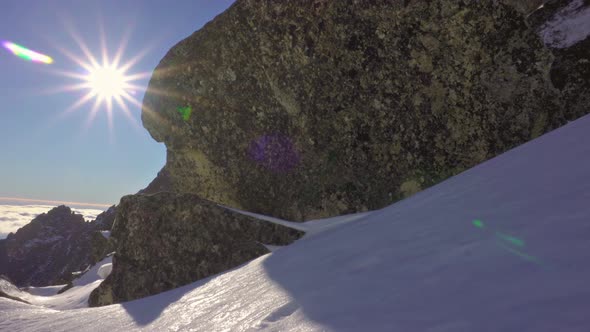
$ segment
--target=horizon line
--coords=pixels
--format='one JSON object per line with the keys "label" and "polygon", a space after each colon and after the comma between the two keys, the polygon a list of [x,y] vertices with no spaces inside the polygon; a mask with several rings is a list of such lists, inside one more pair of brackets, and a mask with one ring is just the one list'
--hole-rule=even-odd
{"label": "horizon line", "polygon": [[66,201],[52,200],[32,199],[26,198],[10,197],[6,197],[0,196],[0,201],[4,200],[11,201],[24,202],[39,203],[58,204],[77,205],[81,206],[100,207],[109,207],[116,204],[110,204],[90,203],[78,202]]}

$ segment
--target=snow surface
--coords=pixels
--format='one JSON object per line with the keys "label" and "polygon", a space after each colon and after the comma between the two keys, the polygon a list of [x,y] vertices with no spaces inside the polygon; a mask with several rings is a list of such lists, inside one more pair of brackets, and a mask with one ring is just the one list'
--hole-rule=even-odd
{"label": "snow surface", "polygon": [[302,239],[293,244],[227,272],[174,290],[131,302],[103,307],[71,310],[53,310],[0,298],[0,331],[284,331],[517,332],[589,332],[590,286],[590,139],[590,115],[565,126],[400,202],[351,222]]}
{"label": "snow surface", "polygon": [[0,291],[10,296],[23,299],[21,298],[26,295],[26,293],[22,291],[16,286],[8,281],[2,278],[0,278]]}
{"label": "snow surface", "polygon": [[32,295],[48,297],[46,296],[52,296],[57,294],[59,290],[66,286],[65,284],[63,285],[58,285],[42,287],[28,287],[24,290],[28,293]]}
{"label": "snow surface", "polygon": [[[60,310],[68,310],[88,307],[88,298],[90,294],[106,277],[110,272],[107,266],[112,266],[112,256],[104,259],[91,268],[79,278],[73,281],[73,287],[61,294],[56,293],[67,285],[43,287],[30,287],[16,295],[14,295],[36,306]],[[4,331],[2,324],[0,322],[0,331]],[[103,270],[103,276],[100,275],[101,267]],[[16,326],[15,331],[20,330]],[[0,306],[0,311],[4,310]],[[43,326],[40,330],[45,330]],[[2,315],[0,312],[0,320]]]}
{"label": "snow surface", "polygon": [[106,263],[108,264],[104,264],[99,267],[97,274],[101,279],[105,279],[109,276],[112,271],[112,263]]}
{"label": "snow surface", "polygon": [[540,29],[540,34],[545,44],[555,48],[566,48],[571,46],[578,42],[583,40],[590,36],[590,6],[584,4],[584,0],[572,0],[568,5],[558,12],[546,23]]}
{"label": "snow surface", "polygon": [[333,217],[329,218],[309,220],[304,223],[297,222],[293,222],[277,218],[254,213],[220,205],[221,206],[228,209],[242,214],[251,216],[259,219],[268,221],[302,231],[306,232],[305,236],[308,237],[325,231],[337,226],[341,225],[364,218],[371,214],[374,211],[365,212]]}
{"label": "snow surface", "polygon": [[102,279],[99,274],[99,270],[103,265],[112,264],[112,255],[110,255],[104,259],[96,264],[80,277],[81,278],[76,279],[72,282],[74,286],[84,286],[93,283]]}

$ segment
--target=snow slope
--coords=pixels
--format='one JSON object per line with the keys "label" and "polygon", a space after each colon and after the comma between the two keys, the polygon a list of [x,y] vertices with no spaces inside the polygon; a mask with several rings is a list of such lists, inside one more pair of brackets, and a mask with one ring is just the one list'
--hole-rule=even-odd
{"label": "snow slope", "polygon": [[233,270],[162,294],[126,303],[99,308],[58,311],[24,304],[0,298],[0,330],[13,331],[256,331],[318,331],[487,332],[588,332],[590,328],[590,286],[590,120],[590,115],[580,119],[396,204],[353,221],[303,239]]}
{"label": "snow slope", "polygon": [[[88,307],[88,298],[90,294],[104,279],[110,272],[109,268],[112,262],[112,256],[104,259],[91,268],[79,278],[73,281],[73,287],[60,294],[56,293],[66,285],[42,287],[30,287],[25,291],[20,293],[18,297],[34,305],[52,309],[63,310],[82,308]],[[101,268],[109,270],[107,274],[100,275]],[[2,325],[0,322],[0,331],[3,331]]]}

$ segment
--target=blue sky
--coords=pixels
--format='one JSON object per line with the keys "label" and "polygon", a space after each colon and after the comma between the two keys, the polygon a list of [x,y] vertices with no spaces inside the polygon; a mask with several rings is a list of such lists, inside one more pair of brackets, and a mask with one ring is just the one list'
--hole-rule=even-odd
{"label": "blue sky", "polygon": [[[120,196],[137,192],[151,181],[165,162],[165,146],[154,141],[141,125],[139,106],[127,103],[132,117],[140,126],[134,127],[121,108],[114,105],[111,128],[104,103],[93,120],[88,122],[94,99],[72,112],[64,112],[89,91],[85,90],[52,93],[47,92],[82,82],[73,78],[58,74],[57,71],[84,74],[85,70],[81,66],[64,54],[64,50],[86,60],[79,45],[68,30],[68,25],[86,44],[91,52],[100,62],[101,58],[100,27],[102,22],[109,57],[114,57],[126,30],[130,32],[121,60],[123,64],[147,49],[145,56],[128,70],[127,74],[151,72],[172,46],[195,31],[231,5],[232,0],[74,0],[36,1],[2,0],[0,15],[0,40],[13,42],[52,57],[54,62],[50,65],[26,61],[15,56],[4,48],[0,48],[0,197],[11,197],[107,204],[118,203]],[[145,87],[149,80],[147,76],[132,83]],[[139,89],[132,96],[141,103],[144,91]]]}

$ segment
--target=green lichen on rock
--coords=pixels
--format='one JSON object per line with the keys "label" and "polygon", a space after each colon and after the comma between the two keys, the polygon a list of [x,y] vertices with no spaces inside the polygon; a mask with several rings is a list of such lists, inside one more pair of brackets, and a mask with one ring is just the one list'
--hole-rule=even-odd
{"label": "green lichen on rock", "polygon": [[276,245],[284,245],[289,244],[302,236],[302,232],[283,226],[240,214],[191,194],[160,193],[152,195],[136,195],[123,197],[117,209],[116,221],[112,229],[111,239],[116,251],[113,260],[113,269],[111,273],[99,287],[93,291],[89,299],[90,306],[99,306],[131,300],[155,294],[187,284],[230,269],[269,252],[263,244]]}
{"label": "green lichen on rock", "polygon": [[[173,47],[162,60],[151,78],[142,113],[143,124],[155,139],[166,144],[168,155],[165,171],[171,191],[194,193],[217,202],[251,211],[298,221],[379,208],[464,170],[565,123],[568,115],[548,77],[553,57],[526,23],[521,12],[495,1],[442,0],[438,1],[265,1],[239,0],[204,27]],[[194,111],[186,122],[176,108],[189,106]],[[415,180],[415,174],[423,174],[418,184]]]}

